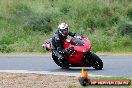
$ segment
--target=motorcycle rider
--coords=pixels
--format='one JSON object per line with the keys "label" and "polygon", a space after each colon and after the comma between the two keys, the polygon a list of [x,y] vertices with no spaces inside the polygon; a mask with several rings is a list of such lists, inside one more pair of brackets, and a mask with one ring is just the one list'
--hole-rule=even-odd
{"label": "motorcycle rider", "polygon": [[62,24],[59,24],[57,31],[53,36],[52,39],[52,46],[54,47],[53,51],[56,55],[57,56],[60,63],[62,63],[64,59],[64,55],[67,54],[69,54],[69,52],[66,52],[68,51],[63,48],[64,43],[66,40],[68,35],[72,37],[76,36],[76,33],[73,33],[69,31],[69,27],[68,24],[64,23],[60,23]]}

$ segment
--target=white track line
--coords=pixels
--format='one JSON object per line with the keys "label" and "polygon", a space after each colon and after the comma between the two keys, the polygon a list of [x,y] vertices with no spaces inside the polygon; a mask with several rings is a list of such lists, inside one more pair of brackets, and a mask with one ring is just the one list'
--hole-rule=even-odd
{"label": "white track line", "polygon": [[[57,72],[43,71],[35,71],[21,70],[0,70],[0,72],[13,73],[29,73],[42,74],[56,75],[70,76],[74,76],[79,77],[81,76],[81,72],[79,73],[73,73],[61,72]],[[96,75],[90,74],[88,75],[91,77],[112,77],[110,76]]]}

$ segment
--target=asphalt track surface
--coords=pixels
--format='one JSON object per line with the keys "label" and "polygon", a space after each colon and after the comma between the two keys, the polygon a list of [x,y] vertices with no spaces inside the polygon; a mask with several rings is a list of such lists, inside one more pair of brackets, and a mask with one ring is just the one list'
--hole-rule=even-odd
{"label": "asphalt track surface", "polygon": [[[24,56],[0,56],[0,72],[13,71],[24,72],[22,71],[35,72],[40,72],[45,73],[43,72],[62,74],[66,73],[67,74],[76,73],[80,74],[81,72],[81,67],[72,67],[68,70],[66,70],[62,69],[55,64],[50,55],[40,55],[34,56],[36,55],[30,56],[26,56],[22,55]],[[130,77],[132,77],[132,56],[99,56],[102,60],[104,64],[104,66],[103,70],[96,70],[91,67],[85,67],[85,70],[88,71],[89,74],[95,75],[112,76]]]}

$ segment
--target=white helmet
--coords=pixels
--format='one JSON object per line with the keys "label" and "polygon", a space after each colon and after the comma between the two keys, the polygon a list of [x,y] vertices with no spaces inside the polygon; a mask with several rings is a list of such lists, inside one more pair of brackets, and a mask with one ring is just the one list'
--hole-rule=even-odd
{"label": "white helmet", "polygon": [[60,23],[62,24],[59,24],[58,29],[60,34],[64,35],[62,36],[67,36],[68,35],[68,31],[69,29],[68,24],[64,23]]}

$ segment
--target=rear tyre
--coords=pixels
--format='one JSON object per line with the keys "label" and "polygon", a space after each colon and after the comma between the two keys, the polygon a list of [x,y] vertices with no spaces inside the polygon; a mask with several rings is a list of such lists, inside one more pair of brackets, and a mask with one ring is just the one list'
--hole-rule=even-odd
{"label": "rear tyre", "polygon": [[54,55],[52,55],[52,57],[55,63],[59,66],[60,66],[60,64],[58,60],[58,57]]}
{"label": "rear tyre", "polygon": [[92,67],[96,69],[97,70],[102,70],[103,66],[103,62],[102,61],[96,54],[92,53],[91,52],[90,57],[92,60]]}
{"label": "rear tyre", "polygon": [[60,64],[60,67],[63,69],[69,69],[69,64],[67,60],[65,59],[63,59]]}
{"label": "rear tyre", "polygon": [[69,64],[62,63],[60,66],[62,69],[69,69]]}
{"label": "rear tyre", "polygon": [[66,61],[62,61],[64,62],[60,63],[57,56],[53,55],[52,56],[52,57],[55,63],[63,69],[69,69],[69,63]]}

